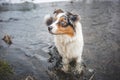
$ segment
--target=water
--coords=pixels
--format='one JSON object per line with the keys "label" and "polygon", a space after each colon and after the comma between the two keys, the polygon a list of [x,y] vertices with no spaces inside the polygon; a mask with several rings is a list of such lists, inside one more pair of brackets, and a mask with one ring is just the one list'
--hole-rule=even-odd
{"label": "water", "polygon": [[26,2],[39,3],[45,3],[51,2],[55,2],[59,1],[57,2],[62,1],[71,1],[69,0],[1,0],[1,3],[5,2],[12,3],[22,3]]}
{"label": "water", "polygon": [[[51,34],[49,34],[46,26],[43,21],[45,14],[52,14],[55,9],[60,8],[61,8],[67,11],[71,11],[80,14],[81,18],[81,22],[83,26],[83,32],[85,44],[84,48],[83,57],[86,64],[88,68],[94,69],[96,73],[95,76],[96,80],[119,80],[120,70],[120,34],[120,5],[120,1],[104,1],[98,2],[100,1],[94,1],[90,3],[86,3],[85,1],[80,1],[82,2],[72,2],[74,3],[67,2],[53,3],[37,4],[35,8],[29,10],[25,10],[21,9],[20,5],[16,8],[17,5],[13,6],[10,7],[10,11],[1,11],[0,14],[0,38],[2,39],[5,34],[8,34],[12,36],[12,38],[13,44],[8,48],[7,46],[2,40],[0,40],[0,46],[4,47],[0,49],[1,56],[15,65],[14,63],[13,57],[19,57],[19,59],[15,58],[16,60],[25,66],[21,71],[16,71],[19,73],[19,72],[24,73],[26,68],[31,68],[27,71],[29,71],[30,69],[32,76],[33,74],[40,79],[43,79],[42,75],[43,77],[44,75],[44,80],[48,80],[49,76],[45,72],[50,64],[50,63],[47,62],[49,49],[48,47],[52,45],[53,43],[53,38]],[[24,61],[21,63],[20,59]],[[15,68],[17,69],[15,70],[19,70],[19,68]],[[2,54],[5,53],[6,51],[6,54]]]}

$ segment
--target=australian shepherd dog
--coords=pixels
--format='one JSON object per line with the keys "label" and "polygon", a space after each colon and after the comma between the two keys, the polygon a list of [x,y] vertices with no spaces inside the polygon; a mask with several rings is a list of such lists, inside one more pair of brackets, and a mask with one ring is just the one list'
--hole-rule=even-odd
{"label": "australian shepherd dog", "polygon": [[77,70],[80,74],[82,70],[81,66],[82,60],[82,55],[84,43],[83,39],[82,28],[80,21],[80,16],[76,14],[74,14],[70,12],[64,12],[63,10],[59,9],[58,9],[54,11],[54,16],[47,15],[45,16],[45,20],[46,24],[48,27],[49,32],[54,35],[54,40],[55,46],[56,46],[59,53],[62,58],[62,61],[63,65],[62,70],[65,72],[69,71],[70,62],[74,60],[76,64],[75,69],[76,70]]}

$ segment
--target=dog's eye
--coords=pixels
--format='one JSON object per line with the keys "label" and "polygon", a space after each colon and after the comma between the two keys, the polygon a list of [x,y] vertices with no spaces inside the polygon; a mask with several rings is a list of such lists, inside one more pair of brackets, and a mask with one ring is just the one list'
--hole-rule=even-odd
{"label": "dog's eye", "polygon": [[59,24],[64,25],[65,25],[65,22],[62,22]]}
{"label": "dog's eye", "polygon": [[67,24],[66,22],[62,21],[60,23],[61,26],[65,27]]}

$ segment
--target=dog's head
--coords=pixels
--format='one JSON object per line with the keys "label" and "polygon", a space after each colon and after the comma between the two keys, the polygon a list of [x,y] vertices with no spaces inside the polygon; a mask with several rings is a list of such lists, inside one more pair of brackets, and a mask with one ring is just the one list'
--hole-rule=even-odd
{"label": "dog's head", "polygon": [[64,10],[58,9],[54,11],[55,16],[53,17],[51,17],[47,18],[46,23],[48,27],[48,29],[51,34],[60,35],[66,35],[64,34],[71,36],[71,37],[74,36],[76,26],[75,25],[78,20],[79,22],[79,16],[75,14],[68,12],[66,12],[62,11]]}

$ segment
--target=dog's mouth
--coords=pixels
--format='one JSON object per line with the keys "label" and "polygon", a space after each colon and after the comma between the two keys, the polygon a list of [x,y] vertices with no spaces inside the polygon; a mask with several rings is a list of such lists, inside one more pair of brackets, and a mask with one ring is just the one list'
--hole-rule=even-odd
{"label": "dog's mouth", "polygon": [[54,33],[53,34],[52,29],[48,28],[49,33],[53,35],[63,35],[65,33]]}
{"label": "dog's mouth", "polygon": [[48,30],[50,34],[56,35],[54,34],[56,33],[54,33],[50,30]]}
{"label": "dog's mouth", "polygon": [[48,28],[49,33],[53,35],[58,35],[54,33],[53,34],[52,30],[49,30]]}
{"label": "dog's mouth", "polygon": [[49,33],[53,35],[63,35],[63,33],[54,33],[50,30],[49,29]]}

